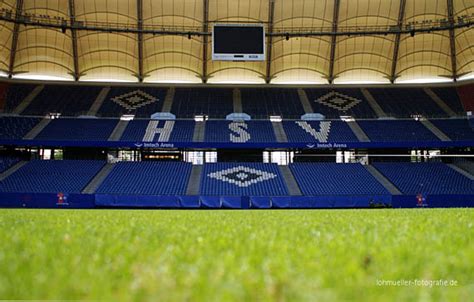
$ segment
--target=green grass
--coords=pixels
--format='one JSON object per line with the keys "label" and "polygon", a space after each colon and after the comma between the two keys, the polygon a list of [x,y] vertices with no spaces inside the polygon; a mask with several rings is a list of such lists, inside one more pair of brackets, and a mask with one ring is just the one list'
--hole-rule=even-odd
{"label": "green grass", "polygon": [[[2,210],[0,212],[0,299],[65,299],[153,301],[164,300],[215,301],[336,301],[347,300],[380,301],[469,301],[474,295],[474,209],[358,210],[207,211],[83,210]],[[377,286],[377,280],[439,279],[456,280],[459,285],[450,287],[394,286]]]}

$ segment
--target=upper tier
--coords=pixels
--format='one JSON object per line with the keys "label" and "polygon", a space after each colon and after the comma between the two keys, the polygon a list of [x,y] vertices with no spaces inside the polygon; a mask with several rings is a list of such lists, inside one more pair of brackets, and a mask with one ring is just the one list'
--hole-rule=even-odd
{"label": "upper tier", "polygon": [[101,117],[118,117],[125,114],[131,114],[145,119],[155,112],[171,112],[179,118],[192,118],[197,115],[207,115],[211,118],[223,118],[232,112],[244,112],[255,118],[266,118],[276,114],[286,119],[299,119],[304,113],[321,113],[327,118],[338,118],[342,116],[352,116],[356,118],[397,117],[410,117],[414,115],[422,115],[426,117],[445,117],[465,115],[462,103],[455,87],[413,88],[284,88],[275,87],[265,88],[224,88],[220,87],[186,88],[179,87],[175,88],[162,87],[118,86],[109,87],[74,85],[42,85],[1,83],[5,92],[0,99],[0,112],[42,116],[49,113],[60,113],[64,116],[95,115]]}

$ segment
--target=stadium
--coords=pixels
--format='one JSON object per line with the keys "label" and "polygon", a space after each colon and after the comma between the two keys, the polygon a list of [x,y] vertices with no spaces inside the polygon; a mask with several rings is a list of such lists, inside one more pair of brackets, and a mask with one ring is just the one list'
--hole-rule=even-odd
{"label": "stadium", "polygon": [[0,11],[0,237],[5,244],[0,250],[0,299],[69,300],[276,300],[283,301],[330,300],[467,300],[474,295],[473,255],[472,251],[474,191],[474,0],[175,0],[1,0]]}

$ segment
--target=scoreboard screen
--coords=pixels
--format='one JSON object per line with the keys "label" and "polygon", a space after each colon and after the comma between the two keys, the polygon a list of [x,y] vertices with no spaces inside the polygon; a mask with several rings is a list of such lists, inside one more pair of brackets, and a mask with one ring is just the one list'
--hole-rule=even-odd
{"label": "scoreboard screen", "polygon": [[265,30],[263,25],[257,24],[248,25],[242,24],[216,24],[213,26],[212,37],[212,60],[233,61],[261,61],[265,60]]}

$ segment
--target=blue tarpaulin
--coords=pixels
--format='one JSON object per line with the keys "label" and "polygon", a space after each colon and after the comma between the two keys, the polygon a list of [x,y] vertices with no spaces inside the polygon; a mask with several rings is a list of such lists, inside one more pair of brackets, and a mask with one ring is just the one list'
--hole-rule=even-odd
{"label": "blue tarpaulin", "polygon": [[198,208],[202,205],[200,205],[200,200],[199,196],[181,196],[179,197],[180,205],[181,207],[188,208]]}
{"label": "blue tarpaulin", "polygon": [[[95,194],[64,194],[64,198],[60,202],[58,194],[50,193],[0,193],[0,207],[23,208],[84,208],[107,207],[148,208],[221,208],[243,209],[250,208],[258,209],[279,208],[367,208],[371,202],[378,204],[392,204],[394,208],[411,208],[418,207],[416,195],[390,195],[368,196],[287,196],[277,197],[255,196],[250,197],[244,196],[163,196]],[[425,207],[474,207],[474,195],[428,195],[426,197]]]}
{"label": "blue tarpaulin", "polygon": [[201,206],[207,208],[220,208],[221,206],[221,201],[219,196],[201,196],[200,198],[201,202]]}
{"label": "blue tarpaulin", "polygon": [[223,196],[225,197],[221,197],[221,203],[224,209],[225,208],[233,208],[237,209],[242,207],[242,197],[238,196]]}
{"label": "blue tarpaulin", "polygon": [[272,206],[271,198],[269,197],[263,197],[254,196],[250,197],[250,204],[251,208],[260,208],[264,209],[267,208],[271,208]]}

